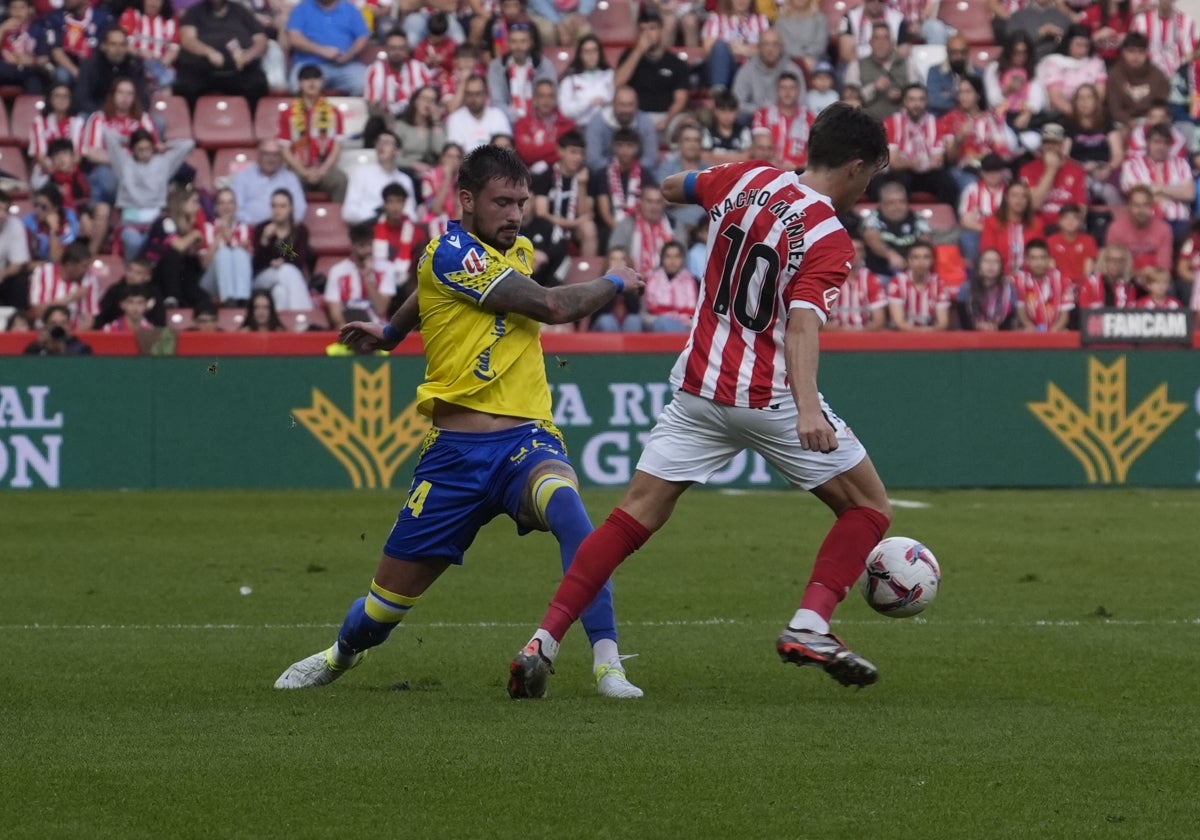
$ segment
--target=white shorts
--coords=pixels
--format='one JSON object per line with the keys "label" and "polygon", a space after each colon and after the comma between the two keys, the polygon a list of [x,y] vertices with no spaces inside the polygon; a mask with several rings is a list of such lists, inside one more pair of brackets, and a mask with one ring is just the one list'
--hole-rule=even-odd
{"label": "white shorts", "polygon": [[651,432],[637,466],[638,470],[668,481],[704,483],[742,450],[749,449],[758,453],[792,485],[805,490],[810,490],[853,468],[866,457],[866,450],[848,427],[821,398],[822,411],[836,430],[838,448],[829,454],[802,449],[796,431],[798,413],[793,399],[786,399],[776,407],[757,409],[727,406],[679,390],[665,409]]}

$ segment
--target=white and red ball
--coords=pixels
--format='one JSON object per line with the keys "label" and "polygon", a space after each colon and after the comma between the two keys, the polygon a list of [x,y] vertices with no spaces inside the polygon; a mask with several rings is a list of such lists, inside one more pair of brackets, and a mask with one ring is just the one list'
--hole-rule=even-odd
{"label": "white and red ball", "polygon": [[876,611],[889,617],[908,617],[918,614],[932,603],[938,592],[941,576],[939,564],[931,551],[923,544],[910,538],[897,536],[884,539],[868,554],[864,576],[861,580],[861,589],[865,600]]}

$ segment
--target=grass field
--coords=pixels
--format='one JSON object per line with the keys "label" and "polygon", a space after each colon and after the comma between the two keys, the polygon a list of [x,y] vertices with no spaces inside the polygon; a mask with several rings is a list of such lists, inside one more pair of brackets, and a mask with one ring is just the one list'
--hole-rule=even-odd
{"label": "grass field", "polygon": [[[0,496],[0,629],[6,664],[0,695],[0,838],[379,837],[416,838],[1194,838],[1200,816],[1200,570],[1195,549],[1200,493],[1117,490],[1090,492],[896,492],[929,507],[899,509],[891,533],[920,537],[938,554],[945,575],[939,601],[918,620],[875,617],[854,593],[839,612],[836,630],[881,668],[881,683],[861,692],[840,687],[822,673],[780,665],[772,641],[791,612],[830,517],[814,500],[791,494],[689,494],[665,531],[617,574],[617,606],[632,678],[648,692],[640,702],[611,701],[595,696],[583,634],[572,630],[546,701],[513,703],[504,692],[507,661],[533,630],[558,576],[556,551],[545,534],[518,540],[510,524],[497,521],[480,536],[465,566],[444,577],[390,642],[338,684],[314,692],[278,693],[270,685],[287,664],[330,643],[347,603],[364,591],[399,498],[395,493],[61,493]],[[595,492],[586,498],[597,520],[616,498]]]}

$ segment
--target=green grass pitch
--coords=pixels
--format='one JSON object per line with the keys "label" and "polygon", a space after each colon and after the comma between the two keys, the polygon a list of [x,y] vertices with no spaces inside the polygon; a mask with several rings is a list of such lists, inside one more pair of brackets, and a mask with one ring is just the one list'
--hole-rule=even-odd
{"label": "green grass pitch", "polygon": [[[609,701],[595,695],[584,636],[571,631],[546,701],[513,703],[503,689],[507,663],[535,626],[559,576],[556,548],[548,534],[518,539],[510,523],[497,521],[481,534],[462,569],[450,570],[390,642],[339,683],[314,692],[278,693],[270,685],[287,664],[330,643],[348,602],[365,591],[400,493],[42,493],[0,496],[0,637],[5,655],[0,694],[0,837],[9,838],[872,838],[1192,838],[1200,815],[1200,573],[1196,545],[1200,496],[1195,492],[1111,491],[895,492],[929,507],[899,508],[891,533],[918,537],[936,552],[945,575],[939,600],[920,619],[894,620],[873,615],[855,591],[839,611],[835,630],[881,668],[881,683],[861,691],[842,688],[819,671],[781,665],[772,643],[794,606],[831,517],[816,501],[798,494],[691,492],[668,527],[616,574],[617,608],[632,678],[648,692],[640,702]],[[617,496],[591,492],[586,501],[598,521]]]}

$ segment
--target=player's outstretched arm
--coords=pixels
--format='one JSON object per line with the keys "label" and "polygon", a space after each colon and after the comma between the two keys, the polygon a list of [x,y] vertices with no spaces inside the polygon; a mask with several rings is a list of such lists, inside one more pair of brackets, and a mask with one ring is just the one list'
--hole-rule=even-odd
{"label": "player's outstretched arm", "polygon": [[417,293],[414,291],[397,310],[393,315],[389,324],[384,326],[370,322],[356,321],[345,324],[339,332],[339,341],[359,352],[372,352],[378,350],[393,350],[419,323],[419,306]]}
{"label": "player's outstretched arm", "polygon": [[789,383],[798,409],[797,433],[803,449],[829,453],[838,447],[835,430],[822,411],[817,382],[817,373],[819,361],[819,333],[822,323],[816,311],[806,307],[794,307],[789,311],[785,337],[785,360]]}
{"label": "player's outstretched arm", "polygon": [[509,273],[487,295],[480,304],[486,309],[498,313],[517,313],[547,324],[567,323],[579,320],[594,312],[620,292],[641,293],[644,289],[643,277],[631,269],[619,268],[591,281],[548,289],[539,285],[530,278],[516,272]]}
{"label": "player's outstretched arm", "polygon": [[673,174],[664,179],[661,189],[664,197],[667,202],[675,204],[686,204],[699,203],[695,191],[695,180],[698,174],[696,171],[687,171]]}

